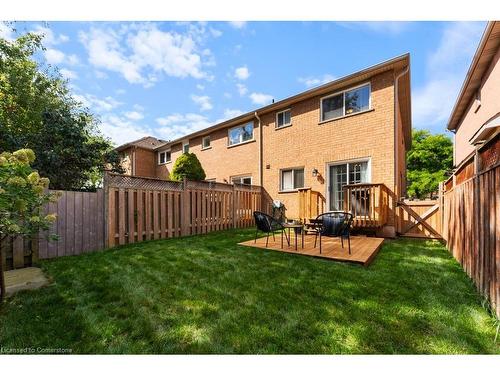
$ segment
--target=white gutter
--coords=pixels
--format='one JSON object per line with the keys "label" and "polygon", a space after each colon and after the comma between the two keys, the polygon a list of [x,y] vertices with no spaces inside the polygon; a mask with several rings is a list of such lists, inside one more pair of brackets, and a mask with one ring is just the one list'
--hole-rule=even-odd
{"label": "white gutter", "polygon": [[[398,136],[397,119],[397,113],[399,106],[399,94],[398,96],[399,79],[403,76],[409,72],[410,66],[409,63],[406,68],[400,73],[396,76],[394,89],[395,95],[394,121],[395,127],[394,142],[395,142],[394,146],[395,158],[394,172],[396,183],[397,188],[399,181],[399,177],[397,174],[399,158],[398,155],[399,140]],[[401,191],[398,191],[398,194],[401,195]],[[399,196],[396,199],[402,198]],[[405,151],[406,153],[406,148]]]}
{"label": "white gutter", "polygon": [[258,114],[255,110],[254,115],[258,121],[259,131],[259,169],[258,167],[259,173],[259,183],[261,187],[263,184],[263,168],[262,164],[263,160],[263,151],[262,147],[263,139],[263,134],[261,120]]}

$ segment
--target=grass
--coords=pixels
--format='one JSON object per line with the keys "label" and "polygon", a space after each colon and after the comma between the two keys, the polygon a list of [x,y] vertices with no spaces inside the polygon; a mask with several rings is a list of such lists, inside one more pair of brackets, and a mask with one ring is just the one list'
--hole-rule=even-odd
{"label": "grass", "polygon": [[0,346],[7,348],[41,347],[69,348],[75,353],[449,353],[500,353],[500,346],[494,342],[495,322],[481,306],[481,300],[470,280],[439,242],[402,239],[386,242],[370,268],[325,260],[237,246],[238,242],[252,238],[253,230],[231,230],[207,235],[135,244],[102,252],[41,262],[41,266],[53,281],[51,286],[35,291],[22,292],[9,299],[0,310]]}

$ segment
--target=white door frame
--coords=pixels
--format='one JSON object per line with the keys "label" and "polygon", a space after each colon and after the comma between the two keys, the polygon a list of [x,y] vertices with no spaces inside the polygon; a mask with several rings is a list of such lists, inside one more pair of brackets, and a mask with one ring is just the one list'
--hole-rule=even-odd
{"label": "white door frame", "polygon": [[[340,165],[345,164],[360,162],[368,162],[367,169],[367,183],[371,183],[372,179],[372,174],[371,170],[372,158],[370,157],[364,157],[360,158],[347,159],[338,161],[328,162],[325,165],[325,170],[326,182],[325,191],[326,203],[327,211],[330,211],[330,193],[329,189],[331,176],[330,175],[330,166]],[[347,178],[349,178],[349,170],[347,170]]]}

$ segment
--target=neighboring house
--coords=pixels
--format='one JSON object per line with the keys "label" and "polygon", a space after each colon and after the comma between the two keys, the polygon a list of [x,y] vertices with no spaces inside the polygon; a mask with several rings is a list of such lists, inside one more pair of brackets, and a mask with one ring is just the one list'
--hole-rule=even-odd
{"label": "neighboring house", "polygon": [[120,155],[122,162],[122,166],[125,170],[125,174],[129,175],[145,177],[168,178],[168,175],[159,173],[158,169],[157,154],[156,149],[166,143],[165,141],[159,140],[151,136],[147,136],[135,141],[124,144],[116,148]]}
{"label": "neighboring house", "polygon": [[[475,171],[482,170],[500,161],[500,46],[500,22],[494,21],[488,23],[470,66],[447,125],[448,130],[454,131],[454,164],[455,170],[454,179],[459,181],[448,180],[447,185],[462,181],[473,175]],[[476,152],[479,157],[475,158]]]}
{"label": "neighboring house", "polygon": [[347,184],[366,183],[380,183],[385,185],[389,192],[389,201],[384,203],[390,209],[379,232],[388,236],[395,236],[395,209],[396,199],[405,195],[406,179],[406,166],[405,155],[411,144],[410,58],[408,53],[338,79],[328,83],[172,141],[166,142],[148,138],[152,147],[142,150],[144,139],[117,148],[129,159],[128,173],[139,176],[167,178],[176,159],[184,152],[194,152],[198,157],[206,173],[207,180],[262,185],[272,198],[285,204],[287,217],[299,217],[298,189],[307,187],[323,196],[327,210],[343,209],[343,186]]}

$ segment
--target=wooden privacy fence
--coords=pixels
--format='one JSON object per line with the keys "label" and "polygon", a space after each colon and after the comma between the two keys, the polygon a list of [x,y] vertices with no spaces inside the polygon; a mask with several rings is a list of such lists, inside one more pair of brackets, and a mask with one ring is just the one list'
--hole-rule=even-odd
{"label": "wooden privacy fence", "polygon": [[[57,202],[48,204],[44,209],[46,213],[57,213],[57,220],[46,233],[40,233],[38,238],[32,240],[20,238],[8,239],[1,243],[5,269],[19,268],[30,266],[35,260],[98,251],[108,247],[154,239],[175,237],[205,233],[232,228],[245,228],[253,225],[253,211],[260,210],[268,213],[272,212],[272,199],[260,186],[206,182],[177,182],[112,174],[106,174],[104,188],[93,192],[59,191],[61,195]],[[49,235],[57,235],[58,240],[48,241]]]}
{"label": "wooden privacy fence", "polygon": [[[40,233],[34,240],[18,237],[14,239],[7,239],[1,243],[5,269],[19,268],[30,266],[36,258],[45,259],[68,255],[75,255],[105,248],[104,193],[100,188],[97,192],[57,191],[61,194],[57,202],[49,203],[44,209],[44,214],[51,213],[57,213],[57,219],[47,232]],[[49,235],[57,235],[58,241],[48,241]],[[51,190],[48,192],[57,192]]]}
{"label": "wooden privacy fence", "polygon": [[232,228],[245,228],[253,225],[253,211],[261,211],[270,212],[272,201],[259,186],[187,181],[181,182],[165,181],[110,174],[107,179],[108,197],[107,213],[108,217],[108,246],[113,246],[153,239],[166,238],[205,233]]}
{"label": "wooden privacy fence", "polygon": [[448,249],[462,266],[466,272],[473,280],[481,294],[488,297],[496,313],[500,318],[500,164],[479,173],[444,193],[444,204],[443,235],[447,242]]}

